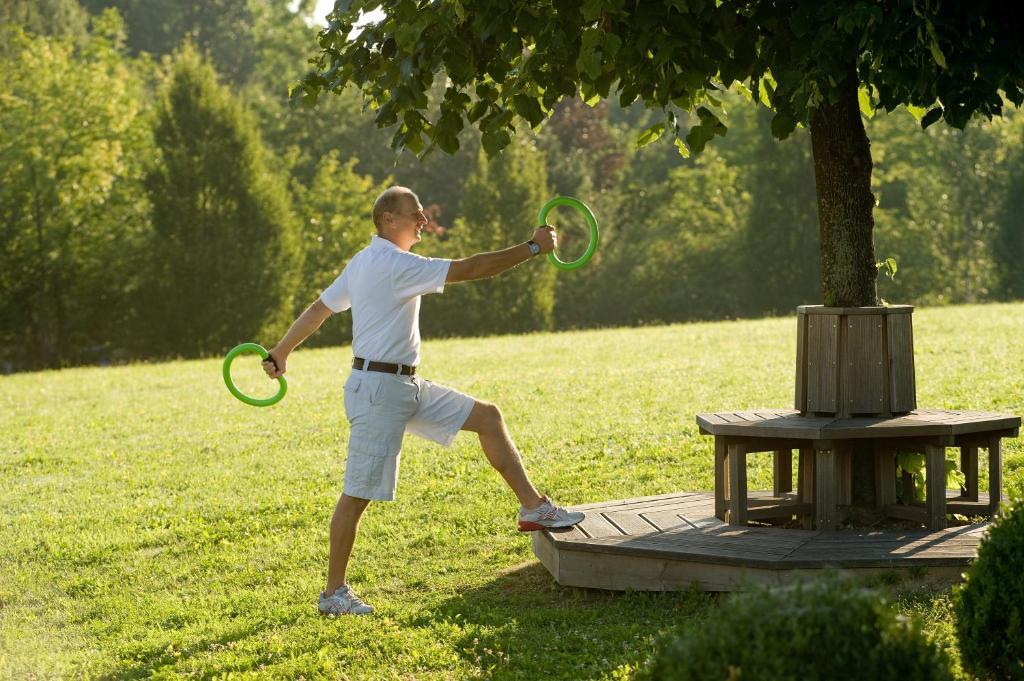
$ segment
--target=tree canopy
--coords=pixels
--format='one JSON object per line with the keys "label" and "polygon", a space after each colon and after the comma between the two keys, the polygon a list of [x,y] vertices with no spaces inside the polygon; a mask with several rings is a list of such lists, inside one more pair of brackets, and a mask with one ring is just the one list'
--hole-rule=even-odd
{"label": "tree canopy", "polygon": [[[665,117],[641,134],[638,144],[649,143],[667,131],[676,134],[680,152],[699,151],[714,137],[726,133],[720,91],[735,86],[773,108],[772,132],[783,139],[799,124],[807,124],[821,104],[835,104],[851,75],[859,85],[862,111],[909,106],[925,127],[941,119],[961,129],[973,115],[1000,116],[1006,98],[1018,107],[1024,100],[1024,25],[1017,4],[986,1],[967,3],[938,0],[845,0],[796,2],[684,0],[628,3],[624,0],[586,0],[582,2],[483,0],[472,3],[472,13],[461,0],[418,2],[414,0],[340,0],[320,36],[316,67],[291,94],[312,106],[323,91],[339,91],[351,84],[360,88],[375,109],[378,126],[398,125],[391,146],[423,154],[434,145],[451,154],[459,147],[458,135],[467,123],[479,127],[485,148],[491,155],[507,145],[519,119],[536,128],[560,100],[579,91],[588,102],[615,96],[623,106],[637,100],[665,112]],[[428,94],[437,74],[444,73],[447,87],[436,111],[429,111]],[[385,14],[382,20],[354,30],[363,12],[378,8]],[[696,114],[688,129],[681,129],[678,109]]]}

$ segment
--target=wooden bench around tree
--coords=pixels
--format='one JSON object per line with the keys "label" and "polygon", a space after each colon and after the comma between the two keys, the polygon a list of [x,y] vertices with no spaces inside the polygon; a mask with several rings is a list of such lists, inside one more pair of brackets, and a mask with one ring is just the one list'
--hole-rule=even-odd
{"label": "wooden bench around tree", "polygon": [[[802,416],[796,410],[768,410],[698,414],[696,418],[701,433],[715,436],[715,516],[733,525],[746,525],[749,520],[801,517],[805,528],[834,529],[839,522],[838,507],[851,504],[851,458],[857,443],[870,443],[869,450],[875,459],[874,495],[876,508],[889,517],[919,521],[931,529],[944,529],[946,514],[994,515],[1001,501],[1001,438],[1018,436],[1021,419],[1017,416],[987,412],[918,409],[902,416],[838,418],[830,416]],[[923,453],[927,485],[925,503],[896,504],[896,457],[897,453]],[[747,454],[770,451],[774,455],[773,496],[752,501],[748,494],[746,464]],[[960,448],[960,467],[966,479],[959,496],[946,500],[946,447]],[[980,448],[988,450],[989,494],[981,498],[978,489],[978,460]],[[792,451],[798,451],[798,490],[792,493]]]}

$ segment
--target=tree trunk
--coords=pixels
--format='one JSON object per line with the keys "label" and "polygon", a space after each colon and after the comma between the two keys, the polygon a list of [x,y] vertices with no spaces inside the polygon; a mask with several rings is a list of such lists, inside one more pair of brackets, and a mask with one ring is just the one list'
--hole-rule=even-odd
{"label": "tree trunk", "polygon": [[[846,80],[841,83],[838,101],[821,105],[811,118],[810,127],[815,173],[822,255],[822,289],[824,306],[859,307],[876,305],[876,270],[873,246],[873,210],[875,199],[871,191],[872,162],[869,143],[860,113],[855,65],[850,64]],[[873,507],[873,450],[868,446],[857,444],[852,450],[851,504],[865,509]]]}
{"label": "tree trunk", "polygon": [[869,142],[861,118],[858,100],[858,82],[853,64],[842,86],[838,102],[822,104],[812,116],[810,126],[815,172],[822,255],[822,280],[824,305],[840,307],[872,306],[876,304],[876,267],[872,241],[874,197],[870,187],[872,167]]}

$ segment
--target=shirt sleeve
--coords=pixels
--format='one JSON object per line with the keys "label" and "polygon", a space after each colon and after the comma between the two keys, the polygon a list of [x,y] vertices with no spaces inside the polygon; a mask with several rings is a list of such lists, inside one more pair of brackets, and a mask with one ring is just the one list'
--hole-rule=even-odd
{"label": "shirt sleeve", "polygon": [[350,308],[352,303],[348,280],[349,280],[347,266],[330,286],[321,293],[320,299],[325,305],[335,313],[341,312]]}
{"label": "shirt sleeve", "polygon": [[407,299],[426,294],[443,292],[447,275],[452,261],[448,259],[429,258],[408,252],[397,254],[392,271],[395,294],[400,299]]}

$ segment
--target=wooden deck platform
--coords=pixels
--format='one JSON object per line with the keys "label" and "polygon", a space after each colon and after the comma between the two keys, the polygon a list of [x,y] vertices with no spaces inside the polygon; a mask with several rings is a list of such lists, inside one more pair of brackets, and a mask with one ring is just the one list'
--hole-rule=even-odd
{"label": "wooden deck platform", "polygon": [[[939,530],[883,531],[826,531],[732,526],[715,517],[714,494],[706,492],[682,492],[572,507],[586,512],[586,519],[572,530],[533,532],[533,551],[560,584],[614,590],[679,590],[695,584],[707,591],[731,591],[758,584],[781,584],[818,575],[825,569],[865,576],[906,572],[921,580],[938,583],[955,583],[977,553],[978,544],[989,526],[988,522]],[[767,491],[750,493],[752,504],[772,493]]]}

